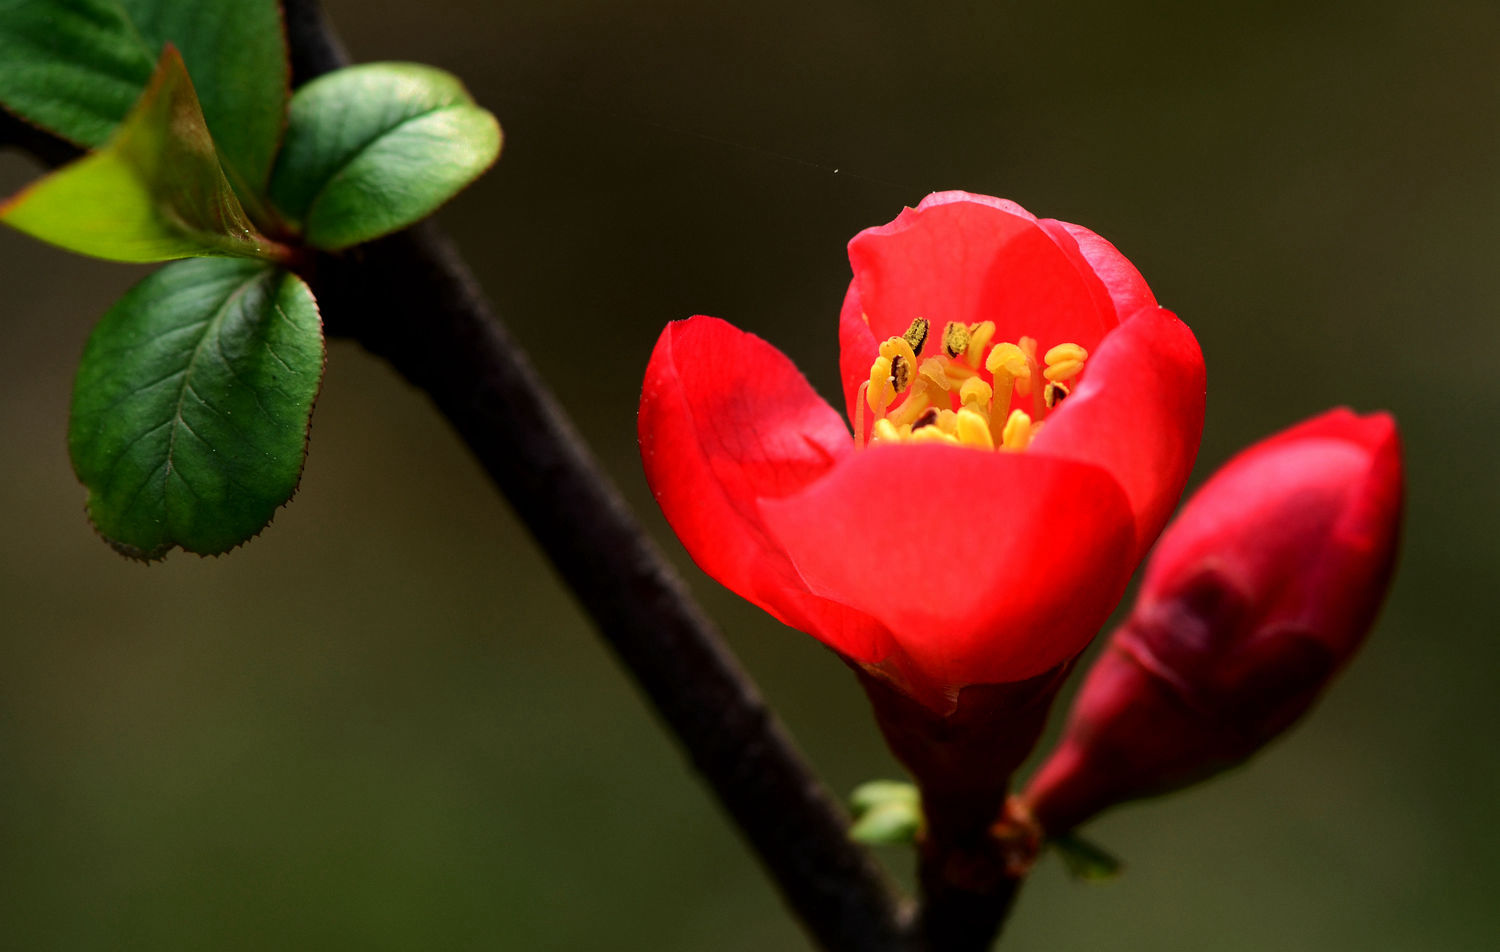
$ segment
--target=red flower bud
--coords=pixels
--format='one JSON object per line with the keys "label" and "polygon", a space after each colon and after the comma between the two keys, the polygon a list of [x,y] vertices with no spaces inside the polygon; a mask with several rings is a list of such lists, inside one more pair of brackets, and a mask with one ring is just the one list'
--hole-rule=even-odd
{"label": "red flower bud", "polygon": [[1169,527],[1150,558],[1138,602],[1091,671],[1074,705],[1063,741],[1031,783],[1027,796],[1044,828],[1061,833],[1115,803],[1186,786],[1245,760],[1299,718],[1360,644],[1373,621],[1393,569],[1401,510],[1403,478],[1396,425],[1387,413],[1360,417],[1338,408],[1243,450],[1210,479]]}

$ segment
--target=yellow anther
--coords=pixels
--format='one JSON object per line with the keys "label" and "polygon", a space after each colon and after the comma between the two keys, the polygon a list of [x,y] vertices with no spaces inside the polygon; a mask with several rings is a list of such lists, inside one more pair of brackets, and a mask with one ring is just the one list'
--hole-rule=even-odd
{"label": "yellow anther", "polygon": [[987,408],[993,396],[993,388],[976,375],[965,381],[960,389],[960,403],[964,406],[979,405]]}
{"label": "yellow anther", "polygon": [[920,382],[940,391],[946,391],[952,389],[953,381],[949,379],[945,371],[948,364],[948,358],[940,356],[926,358],[922,361],[918,369],[919,378]]}
{"label": "yellow anther", "polygon": [[984,321],[970,326],[968,330],[970,337],[965,356],[968,363],[974,367],[978,367],[985,348],[988,347],[996,331],[996,327],[993,321]]}
{"label": "yellow anther", "polygon": [[994,445],[987,420],[975,410],[965,407],[956,413],[956,425],[958,441],[963,445],[992,450]]}
{"label": "yellow anther", "polygon": [[947,434],[954,435],[957,431],[957,415],[952,409],[943,409],[939,411],[936,422],[937,427]]}
{"label": "yellow anther", "polygon": [[966,326],[957,322],[950,322],[944,327],[943,340],[943,349],[949,357],[956,358],[966,353],[970,340],[970,332]]}
{"label": "yellow anther", "polygon": [[1024,450],[1030,442],[1032,431],[1031,417],[1022,410],[1016,409],[1011,412],[1002,431],[1001,444],[1003,449],[1013,451]]}
{"label": "yellow anther", "polygon": [[899,356],[908,361],[909,366],[913,367],[917,365],[916,355],[908,341],[902,337],[891,337],[881,344],[879,348],[879,356],[893,360]]}
{"label": "yellow anther", "polygon": [[1064,343],[1055,346],[1048,350],[1044,357],[1044,363],[1049,366],[1057,365],[1070,361],[1076,361],[1081,364],[1087,359],[1088,353],[1083,347],[1073,343]]}
{"label": "yellow anther", "polygon": [[897,442],[901,439],[897,427],[890,420],[882,418],[875,421],[872,437],[872,442]]}
{"label": "yellow anther", "polygon": [[1068,387],[1061,383],[1055,382],[1049,382],[1044,389],[1044,402],[1046,407],[1050,409],[1070,395],[1071,391]]}
{"label": "yellow anther", "polygon": [[911,324],[903,336],[915,354],[920,354],[928,335],[930,326],[927,319],[918,317]]}
{"label": "yellow anther", "polygon": [[1044,377],[1050,381],[1066,381],[1078,375],[1084,367],[1084,362],[1075,360],[1068,360],[1054,365],[1048,366],[1043,372]]}
{"label": "yellow anther", "polygon": [[935,407],[927,407],[911,425],[913,431],[936,424],[939,416],[939,410]]}
{"label": "yellow anther", "polygon": [[902,356],[898,355],[891,359],[891,383],[896,393],[904,393],[910,384],[912,375],[912,363]]}
{"label": "yellow anther", "polygon": [[1020,347],[1015,344],[1006,342],[996,345],[985,360],[985,368],[994,374],[1002,371],[1014,379],[1029,376],[1029,364],[1026,356]]}
{"label": "yellow anther", "polygon": [[957,437],[943,430],[938,426],[928,426],[921,429],[912,431],[908,439],[911,443],[924,443],[933,442],[954,443],[958,442]]}
{"label": "yellow anther", "polygon": [[878,415],[883,413],[893,396],[890,379],[891,373],[891,359],[882,356],[876,358],[871,367],[868,389],[866,393],[866,400],[871,410]]}
{"label": "yellow anther", "polygon": [[995,346],[986,358],[985,367],[992,373],[994,381],[993,389],[998,403],[1004,404],[996,408],[997,413],[1003,412],[1010,400],[1012,388],[1016,388],[1023,397],[1030,393],[1031,365],[1022,349],[1014,343],[1005,342]]}

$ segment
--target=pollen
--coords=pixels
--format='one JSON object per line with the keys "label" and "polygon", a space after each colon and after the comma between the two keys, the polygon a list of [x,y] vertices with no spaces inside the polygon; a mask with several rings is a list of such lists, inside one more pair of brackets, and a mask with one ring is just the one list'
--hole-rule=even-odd
{"label": "pollen", "polygon": [[[1013,340],[998,340],[994,322],[947,322],[935,344],[928,319],[914,318],[904,334],[883,340],[856,400],[856,437],[858,446],[881,444],[937,442],[987,451],[1023,452],[1042,429],[1046,419],[1072,393],[1087,370],[1088,350],[1068,340],[1042,350],[1038,339],[1024,335]],[[875,416],[867,431],[865,417],[867,408]],[[935,353],[922,355],[931,342]]]}

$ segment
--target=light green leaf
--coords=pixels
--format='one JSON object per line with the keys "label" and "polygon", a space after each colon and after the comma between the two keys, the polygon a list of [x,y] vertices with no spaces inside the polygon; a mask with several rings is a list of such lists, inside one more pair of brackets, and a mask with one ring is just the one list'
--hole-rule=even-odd
{"label": "light green leaf", "polygon": [[88,490],[87,511],[97,530],[116,549],[135,558],[156,559],[175,546],[203,555],[226,552],[258,533],[296,489],[302,468],[311,413],[325,360],[320,318],[311,292],[298,277],[265,263],[238,259],[201,259],[168,265],[132,288],[102,319],[86,346],[75,383],[68,440],[74,468]]}
{"label": "light green leaf", "polygon": [[922,827],[923,819],[919,792],[915,786],[905,782],[876,780],[861,784],[851,795],[850,802],[856,818],[849,831],[850,838],[856,841],[874,845],[899,845],[913,842]]}
{"label": "light green leaf", "polygon": [[313,246],[334,251],[400,229],[428,215],[485,171],[498,155],[502,135],[494,116],[477,106],[457,78],[438,69],[415,64],[375,63],[335,71],[308,84],[292,96],[285,141],[272,174],[270,195],[279,210]]}
{"label": "light green leaf", "polygon": [[110,141],[102,148],[39,180],[0,206],[0,220],[35,237],[80,253],[120,261],[142,262],[203,255],[228,255],[279,259],[287,250],[256,233],[224,176],[182,60],[169,46],[144,94]]}
{"label": "light green leaf", "polygon": [[0,104],[23,118],[85,147],[97,147],[107,140],[141,94],[166,43],[177,45],[197,83],[203,111],[232,180],[249,193],[263,193],[280,135],[287,92],[288,65],[278,0],[234,0],[233,4],[177,0],[0,0]]}

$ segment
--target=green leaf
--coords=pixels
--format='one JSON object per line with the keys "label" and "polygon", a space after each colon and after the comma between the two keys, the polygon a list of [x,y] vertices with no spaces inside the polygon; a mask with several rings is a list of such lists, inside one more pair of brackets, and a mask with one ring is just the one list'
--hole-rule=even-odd
{"label": "green leaf", "polygon": [[111,260],[142,262],[203,255],[229,255],[278,259],[287,253],[286,249],[263,238],[253,229],[223,173],[182,60],[170,46],[146,90],[115,136],[102,148],[37,181],[0,206],[0,220],[35,237],[74,251]]}
{"label": "green leaf", "polygon": [[850,838],[860,842],[876,845],[908,844],[914,841],[922,826],[923,820],[919,791],[910,783],[891,781],[869,781],[856,788],[850,799],[856,818],[849,831]]}
{"label": "green leaf", "polygon": [[292,97],[284,146],[272,174],[270,196],[281,213],[304,231],[307,243],[334,251],[398,230],[428,215],[485,171],[498,155],[502,135],[494,116],[476,105],[458,79],[441,70],[415,64],[375,63],[335,71],[304,86]]}
{"label": "green leaf", "polygon": [[68,441],[75,470],[88,491],[87,509],[96,528],[117,551],[141,559],[158,559],[174,546],[203,555],[226,552],[258,533],[295,490],[302,470],[310,418],[325,361],[321,323],[310,289],[294,275],[264,263],[237,259],[201,259],[170,264],[136,285],[104,316],[85,348],[74,389]]}
{"label": "green leaf", "polygon": [[1071,876],[1075,879],[1090,882],[1108,882],[1118,877],[1123,865],[1120,860],[1091,841],[1074,833],[1048,838],[1048,843],[1057,850]]}
{"label": "green leaf", "polygon": [[189,0],[0,0],[0,103],[23,118],[85,147],[96,147],[105,142],[142,92],[166,43],[176,44],[198,84],[204,114],[232,179],[249,192],[263,193],[280,135],[287,93],[288,65],[278,0],[234,0],[233,6]]}

